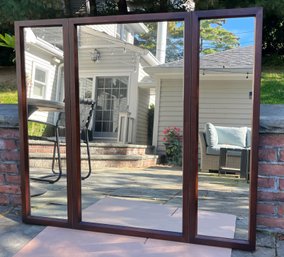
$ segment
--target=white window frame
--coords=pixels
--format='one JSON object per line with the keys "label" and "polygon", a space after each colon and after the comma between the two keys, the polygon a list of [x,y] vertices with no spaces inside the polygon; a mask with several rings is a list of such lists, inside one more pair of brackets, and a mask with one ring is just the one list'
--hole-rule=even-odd
{"label": "white window frame", "polygon": [[[130,85],[132,85],[132,80],[133,80],[131,72],[111,73],[101,72],[101,73],[98,72],[88,77],[94,77],[93,78],[93,86],[92,97],[94,101],[96,98],[96,90],[97,84],[96,86],[97,77],[109,78],[122,77],[128,77],[127,94],[127,105],[129,105],[130,101],[131,88]],[[83,76],[87,78],[88,76]]]}
{"label": "white window frame", "polygon": [[[32,85],[32,97],[43,99],[45,99],[46,95],[46,92],[48,84],[49,71],[45,68],[38,64],[34,64],[33,67]],[[40,70],[44,72],[45,72],[45,83],[41,82],[42,81],[37,81],[35,80],[36,70]],[[37,83],[43,86],[43,95],[36,95],[34,92],[35,83]]]}
{"label": "white window frame", "polygon": [[97,78],[109,78],[113,79],[119,77],[126,77],[128,78],[127,89],[127,108],[129,108],[130,98],[130,93],[131,77],[131,73],[110,73],[112,74],[106,73],[98,73],[94,75],[93,76],[93,89],[92,96],[93,100],[95,100],[97,96],[96,95],[97,82]]}

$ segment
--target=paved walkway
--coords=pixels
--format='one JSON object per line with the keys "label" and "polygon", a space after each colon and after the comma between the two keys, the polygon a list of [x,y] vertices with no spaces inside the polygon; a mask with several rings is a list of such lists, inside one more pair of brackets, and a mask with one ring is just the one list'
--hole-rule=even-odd
{"label": "paved walkway", "polygon": [[[95,174],[89,179],[82,182],[82,195],[83,209],[89,206],[105,196],[135,199],[160,203],[172,206],[181,207],[182,200],[181,193],[181,184],[182,178],[180,170],[169,167],[158,166],[153,168],[143,169],[108,169],[96,170]],[[235,238],[245,238],[247,235],[248,195],[248,183],[233,176],[224,176],[220,177],[215,174],[199,174],[199,206],[200,210],[222,212],[237,215],[237,225]],[[28,225],[21,223],[20,210],[6,207],[0,207],[0,257],[7,257],[12,256],[43,229],[43,226]],[[34,187],[45,191],[45,193],[31,198],[32,208],[32,214],[39,215],[57,217],[66,217],[66,179],[64,178],[54,185],[33,182]],[[277,235],[262,233],[257,233],[257,249],[254,253],[239,251],[233,251],[232,257],[238,257],[242,256],[247,257],[253,256],[260,257],[284,257],[284,239]]]}

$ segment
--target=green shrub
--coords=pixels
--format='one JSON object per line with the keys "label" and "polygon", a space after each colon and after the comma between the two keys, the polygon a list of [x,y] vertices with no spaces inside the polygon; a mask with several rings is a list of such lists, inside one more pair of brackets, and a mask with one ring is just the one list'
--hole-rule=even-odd
{"label": "green shrub", "polygon": [[176,127],[168,127],[163,130],[163,142],[165,146],[166,150],[166,155],[168,164],[174,164],[172,165],[182,166],[182,138],[180,134],[180,129]]}

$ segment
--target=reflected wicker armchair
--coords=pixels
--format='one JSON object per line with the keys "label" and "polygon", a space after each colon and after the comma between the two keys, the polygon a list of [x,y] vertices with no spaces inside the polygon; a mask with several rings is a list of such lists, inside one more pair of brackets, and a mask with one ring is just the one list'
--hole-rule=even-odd
{"label": "reflected wicker armchair", "polygon": [[[201,171],[217,170],[220,171],[220,165],[223,165],[223,161],[226,160],[226,167],[231,167],[229,168],[240,170],[241,162],[241,158],[242,152],[250,150],[251,142],[251,129],[247,127],[235,127],[215,126],[210,123],[205,123],[205,132],[199,132],[200,151],[201,157],[200,167]],[[225,152],[226,158],[224,159],[224,154]]]}
{"label": "reflected wicker armchair", "polygon": [[[200,158],[200,169],[202,172],[217,171],[219,170],[219,165],[220,155],[216,155],[208,154],[207,151],[207,146],[205,132],[199,132]],[[240,156],[229,156],[228,161],[228,165],[233,168],[239,169],[240,167]]]}

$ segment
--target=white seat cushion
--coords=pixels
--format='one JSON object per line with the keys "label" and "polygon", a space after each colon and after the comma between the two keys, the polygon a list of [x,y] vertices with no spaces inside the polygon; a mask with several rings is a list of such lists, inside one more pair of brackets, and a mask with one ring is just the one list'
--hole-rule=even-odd
{"label": "white seat cushion", "polygon": [[[208,146],[206,149],[206,153],[209,155],[214,155],[219,156],[220,154],[220,148],[230,148],[240,150],[244,149],[245,148],[233,145],[219,144],[221,145],[217,145],[212,147]],[[228,151],[228,155],[231,156],[241,156],[241,151]]]}

